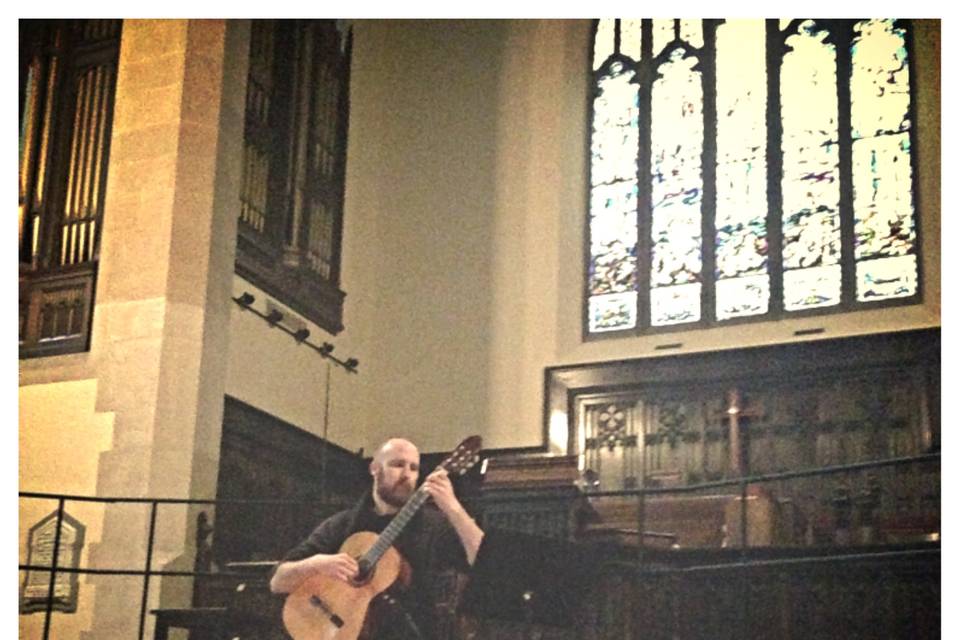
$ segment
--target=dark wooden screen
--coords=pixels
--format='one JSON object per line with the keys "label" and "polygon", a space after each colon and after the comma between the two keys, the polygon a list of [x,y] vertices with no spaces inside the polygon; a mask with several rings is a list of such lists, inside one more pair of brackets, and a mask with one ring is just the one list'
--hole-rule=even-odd
{"label": "dark wooden screen", "polygon": [[88,349],[102,218],[121,27],[121,20],[24,20],[20,22],[19,269],[19,334],[20,358],[81,351]]}
{"label": "dark wooden screen", "polygon": [[331,333],[341,331],[343,292],[338,289],[349,99],[350,31],[336,20],[252,20],[236,270],[239,274]]}
{"label": "dark wooden screen", "polygon": [[[325,446],[322,439],[231,397],[226,397],[224,408],[224,422],[216,498],[236,500],[261,499],[302,501],[306,504],[282,505],[249,504],[223,505],[216,511],[213,539],[213,559],[221,566],[230,561],[276,560],[298,543],[336,507],[355,501],[369,485],[362,457],[333,444]],[[324,469],[327,473],[326,496],[322,495]]]}

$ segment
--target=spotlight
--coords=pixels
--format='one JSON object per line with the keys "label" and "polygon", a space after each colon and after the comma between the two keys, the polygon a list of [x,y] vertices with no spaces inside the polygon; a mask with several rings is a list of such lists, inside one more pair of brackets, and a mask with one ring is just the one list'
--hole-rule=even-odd
{"label": "spotlight", "polygon": [[266,321],[272,326],[273,326],[280,322],[284,317],[283,313],[276,309],[272,309],[266,317]]}
{"label": "spotlight", "polygon": [[248,292],[244,292],[238,299],[234,299],[243,307],[248,307],[254,302],[255,298],[253,295]]}
{"label": "spotlight", "polygon": [[334,351],[334,346],[328,342],[324,342],[319,349],[322,356],[328,356]]}
{"label": "spotlight", "polygon": [[293,335],[294,339],[299,343],[304,341],[308,338],[310,334],[309,330],[305,328],[298,329]]}
{"label": "spotlight", "polygon": [[359,363],[359,361],[355,358],[349,358],[345,363],[346,368],[352,371],[355,371]]}

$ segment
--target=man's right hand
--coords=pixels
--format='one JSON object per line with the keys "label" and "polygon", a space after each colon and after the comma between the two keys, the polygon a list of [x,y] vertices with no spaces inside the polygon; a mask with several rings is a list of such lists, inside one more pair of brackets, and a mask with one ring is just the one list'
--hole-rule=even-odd
{"label": "man's right hand", "polygon": [[284,562],[277,567],[270,581],[270,588],[273,593],[290,593],[306,580],[318,574],[347,582],[356,577],[360,571],[357,561],[349,555],[344,553],[335,554],[317,554],[301,560]]}
{"label": "man's right hand", "polygon": [[310,558],[312,571],[347,582],[354,578],[356,578],[359,572],[359,567],[357,561],[352,557],[345,553],[340,553],[336,554],[318,554]]}

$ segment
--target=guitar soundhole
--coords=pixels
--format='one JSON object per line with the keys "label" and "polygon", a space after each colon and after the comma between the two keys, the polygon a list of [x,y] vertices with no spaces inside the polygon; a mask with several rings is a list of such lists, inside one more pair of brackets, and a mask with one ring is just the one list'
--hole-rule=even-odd
{"label": "guitar soundhole", "polygon": [[356,587],[362,586],[368,583],[372,578],[375,572],[375,565],[373,565],[363,558],[358,558],[358,565],[359,567],[357,577],[351,580],[351,584]]}

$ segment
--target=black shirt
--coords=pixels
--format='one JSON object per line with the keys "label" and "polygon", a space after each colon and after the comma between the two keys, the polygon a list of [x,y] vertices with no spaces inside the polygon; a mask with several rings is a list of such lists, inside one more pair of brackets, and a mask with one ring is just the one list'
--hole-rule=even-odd
{"label": "black shirt", "polygon": [[[409,589],[401,590],[392,586],[388,591],[401,605],[396,611],[386,610],[392,616],[389,624],[384,625],[390,632],[389,637],[418,637],[412,632],[402,634],[410,626],[405,619],[405,613],[409,613],[424,640],[435,640],[435,625],[434,604],[443,594],[436,593],[436,587],[445,583],[438,579],[443,571],[451,568],[466,572],[468,565],[463,546],[455,531],[446,518],[432,503],[426,503],[410,521],[395,541],[394,546],[412,568],[412,579]],[[375,512],[372,498],[369,491],[353,508],[336,513],[318,526],[309,537],[287,553],[283,561],[301,560],[318,553],[337,553],[346,538],[359,531],[381,532],[393,519],[393,515],[381,516]],[[377,637],[388,637],[382,631]],[[386,607],[380,606],[377,610],[384,611]]]}

